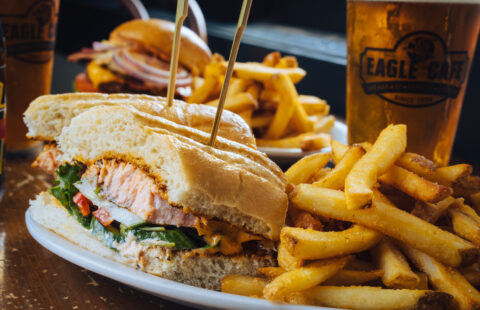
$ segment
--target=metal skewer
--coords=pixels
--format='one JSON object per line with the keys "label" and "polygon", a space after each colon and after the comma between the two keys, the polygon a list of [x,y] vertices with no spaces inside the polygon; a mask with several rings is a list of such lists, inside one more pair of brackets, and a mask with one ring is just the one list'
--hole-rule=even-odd
{"label": "metal skewer", "polygon": [[235,64],[242,35],[246,27],[248,19],[251,6],[253,0],[243,0],[243,2],[236,31],[231,49],[227,68],[223,85],[221,90],[218,107],[217,109],[214,123],[212,127],[211,135],[209,143],[210,146],[214,146],[223,111],[225,101],[229,85],[230,80],[233,72],[234,64]]}
{"label": "metal skewer", "polygon": [[175,27],[174,38],[172,46],[170,69],[169,80],[167,92],[167,104],[169,107],[172,106],[175,90],[176,75],[178,66],[179,54],[181,33],[181,29],[184,21],[188,14],[188,0],[177,0],[177,6],[175,22]]}

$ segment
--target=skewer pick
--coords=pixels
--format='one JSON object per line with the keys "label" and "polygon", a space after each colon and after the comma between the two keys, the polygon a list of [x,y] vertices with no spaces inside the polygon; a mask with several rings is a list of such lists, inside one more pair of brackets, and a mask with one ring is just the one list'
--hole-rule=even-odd
{"label": "skewer pick", "polygon": [[243,0],[242,6],[232,46],[230,53],[228,64],[225,76],[220,95],[218,107],[217,109],[214,123],[212,127],[211,135],[209,143],[210,146],[214,146],[219,126],[229,85],[230,80],[233,72],[234,64],[235,64],[242,35],[246,27],[248,19],[251,6],[253,0]]}
{"label": "skewer pick", "polygon": [[177,0],[177,6],[175,22],[175,29],[171,55],[170,70],[168,87],[167,94],[167,104],[169,107],[172,106],[175,90],[176,75],[178,66],[179,54],[180,46],[181,30],[183,23],[186,18],[188,14],[188,0]]}

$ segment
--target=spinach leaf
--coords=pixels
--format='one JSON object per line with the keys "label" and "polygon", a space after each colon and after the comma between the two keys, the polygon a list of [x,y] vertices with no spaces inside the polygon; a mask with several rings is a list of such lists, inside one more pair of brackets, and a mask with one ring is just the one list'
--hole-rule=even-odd
{"label": "spinach leaf", "polygon": [[83,168],[80,164],[75,164],[71,165],[67,163],[60,166],[56,171],[58,178],[55,182],[57,186],[55,186],[49,190],[51,194],[57,198],[60,202],[67,210],[83,227],[88,228],[90,227],[90,216],[83,216],[80,211],[77,205],[72,200],[74,196],[78,193],[78,189],[74,185],[74,183],[80,180],[80,173]]}
{"label": "spinach leaf", "polygon": [[142,230],[140,227],[135,229],[131,230],[135,237],[138,242],[145,240],[156,240],[169,242],[174,243],[173,248],[178,249],[185,250],[199,248],[203,247],[205,243],[197,233],[198,238],[192,238],[189,234],[194,234],[186,228],[180,228],[166,229],[162,231]]}
{"label": "spinach leaf", "polygon": [[93,235],[98,239],[102,241],[109,247],[114,250],[116,250],[113,246],[114,241],[119,243],[124,242],[124,237],[120,232],[115,230],[114,228],[108,227],[103,226],[95,217],[92,217],[90,225],[90,228]]}

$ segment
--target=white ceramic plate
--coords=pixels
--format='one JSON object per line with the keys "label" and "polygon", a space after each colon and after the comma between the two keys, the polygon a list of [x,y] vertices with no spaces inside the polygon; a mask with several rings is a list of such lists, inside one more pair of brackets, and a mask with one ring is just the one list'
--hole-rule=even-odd
{"label": "white ceramic plate", "polygon": [[66,260],[71,262],[81,267],[151,294],[182,304],[199,308],[212,309],[248,309],[271,310],[275,309],[288,310],[309,310],[332,309],[330,308],[289,305],[270,302],[265,300],[234,295],[195,287],[164,279],[107,259],[92,253],[74,244],[45,228],[33,220],[30,214],[30,210],[27,210],[25,217],[28,230],[34,239],[47,249]]}
{"label": "white ceramic plate", "polygon": [[[262,147],[258,147],[259,150],[267,154],[272,160],[281,165],[286,164],[291,164],[303,157],[310,154],[318,152],[329,152],[331,147],[327,147],[318,151],[307,152],[303,152],[300,148],[280,148]],[[332,135],[332,139],[336,140],[345,144],[347,144],[347,125],[340,121],[336,120],[333,128],[331,132]]]}

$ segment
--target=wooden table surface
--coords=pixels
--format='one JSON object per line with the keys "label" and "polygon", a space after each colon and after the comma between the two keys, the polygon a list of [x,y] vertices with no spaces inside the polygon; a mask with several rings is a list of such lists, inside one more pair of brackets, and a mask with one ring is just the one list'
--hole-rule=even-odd
{"label": "wooden table surface", "polygon": [[50,187],[52,178],[35,168],[30,167],[32,159],[9,159],[5,165],[6,175],[6,191],[0,206],[0,309],[37,309],[140,309],[144,310],[155,309],[193,309],[155,297],[81,268],[59,257],[45,249],[32,238],[28,232],[25,223],[25,212],[28,207],[28,202],[36,194]]}

